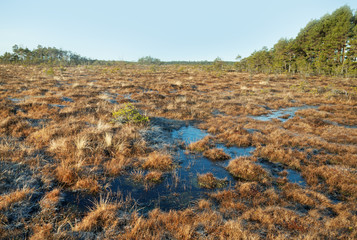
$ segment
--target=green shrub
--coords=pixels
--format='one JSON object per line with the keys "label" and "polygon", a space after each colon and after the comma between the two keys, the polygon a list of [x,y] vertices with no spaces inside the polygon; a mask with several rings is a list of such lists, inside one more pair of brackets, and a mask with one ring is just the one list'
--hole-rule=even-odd
{"label": "green shrub", "polygon": [[50,76],[53,76],[55,73],[53,68],[51,66],[49,69],[45,70],[45,73]]}
{"label": "green shrub", "polygon": [[112,113],[113,117],[113,122],[123,123],[145,123],[149,121],[149,119],[147,116],[140,114],[140,113],[135,107],[130,104],[126,104],[123,108],[117,111]]}

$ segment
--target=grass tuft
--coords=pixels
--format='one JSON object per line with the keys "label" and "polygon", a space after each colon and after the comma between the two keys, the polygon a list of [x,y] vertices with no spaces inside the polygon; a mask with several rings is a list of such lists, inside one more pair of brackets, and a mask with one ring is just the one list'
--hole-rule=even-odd
{"label": "grass tuft", "polygon": [[212,173],[208,173],[204,174],[198,174],[198,183],[201,188],[213,189],[216,188],[221,188],[227,185],[227,180],[225,179],[219,179],[215,177],[214,176]]}
{"label": "grass tuft", "polygon": [[250,181],[262,181],[266,178],[268,177],[268,173],[260,166],[252,162],[257,160],[256,159],[252,157],[240,157],[230,161],[228,166],[227,169],[233,176],[238,178]]}
{"label": "grass tuft", "polygon": [[142,166],[145,169],[154,169],[164,171],[171,170],[173,167],[173,163],[171,155],[162,153],[155,151],[151,153],[150,153],[146,160],[145,161]]}
{"label": "grass tuft", "polygon": [[219,149],[215,148],[214,149],[210,149],[205,151],[203,154],[205,157],[213,161],[222,161],[230,159],[230,155],[226,154],[223,149]]}

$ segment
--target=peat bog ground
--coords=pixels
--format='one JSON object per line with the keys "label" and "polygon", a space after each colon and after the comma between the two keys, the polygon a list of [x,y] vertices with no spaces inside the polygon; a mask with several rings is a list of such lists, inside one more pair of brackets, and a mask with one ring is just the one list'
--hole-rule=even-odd
{"label": "peat bog ground", "polygon": [[[35,239],[209,239],[336,239],[357,238],[357,92],[356,79],[335,77],[254,74],[220,71],[211,71],[203,66],[142,66],[131,64],[114,66],[52,67],[28,66],[0,65],[0,235],[2,239],[22,238]],[[120,121],[113,114],[128,108],[136,112],[135,121]]]}

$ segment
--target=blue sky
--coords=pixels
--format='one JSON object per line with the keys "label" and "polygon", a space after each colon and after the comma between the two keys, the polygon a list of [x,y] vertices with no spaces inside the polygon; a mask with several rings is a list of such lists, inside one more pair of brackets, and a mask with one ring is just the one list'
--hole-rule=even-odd
{"label": "blue sky", "polygon": [[258,50],[265,46],[270,48],[282,37],[293,38],[311,19],[318,19],[327,13],[331,13],[338,8],[346,4],[355,11],[357,7],[357,0],[301,0],[297,1],[283,0],[252,0],[248,1],[234,0],[182,0],[178,1],[168,0],[116,0],[59,0],[0,0],[0,54],[11,50],[13,45],[17,44],[32,49],[38,45],[56,47],[72,51],[84,56],[96,59],[137,61],[141,57],[149,55],[165,61],[174,60],[214,60],[217,56],[227,61],[232,61],[239,54],[243,57],[249,56],[254,50]]}

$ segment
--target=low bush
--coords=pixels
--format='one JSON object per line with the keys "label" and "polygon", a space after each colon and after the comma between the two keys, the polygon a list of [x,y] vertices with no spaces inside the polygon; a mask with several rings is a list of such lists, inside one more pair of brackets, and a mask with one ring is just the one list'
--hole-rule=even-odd
{"label": "low bush", "polygon": [[122,123],[122,124],[129,123],[145,123],[149,121],[149,118],[146,116],[141,114],[138,109],[136,109],[133,105],[129,104],[126,104],[123,108],[119,110],[112,113],[113,117],[113,122]]}

